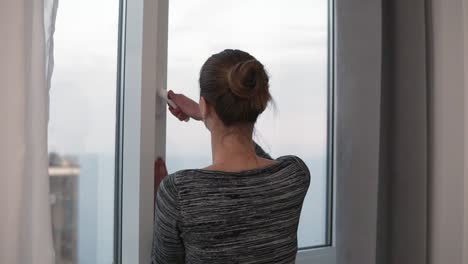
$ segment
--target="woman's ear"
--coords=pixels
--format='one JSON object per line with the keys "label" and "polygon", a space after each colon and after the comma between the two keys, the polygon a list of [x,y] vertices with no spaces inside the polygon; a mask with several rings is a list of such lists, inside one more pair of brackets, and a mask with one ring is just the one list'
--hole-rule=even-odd
{"label": "woman's ear", "polygon": [[205,120],[207,115],[207,111],[208,109],[206,101],[204,97],[200,96],[199,104],[201,117],[202,117],[202,120]]}

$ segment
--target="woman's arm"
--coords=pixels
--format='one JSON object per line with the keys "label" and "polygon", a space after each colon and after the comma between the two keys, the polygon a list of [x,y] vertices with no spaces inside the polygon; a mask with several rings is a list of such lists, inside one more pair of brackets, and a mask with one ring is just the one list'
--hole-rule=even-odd
{"label": "woman's arm", "polygon": [[174,182],[174,175],[168,175],[161,183],[157,193],[155,213],[153,241],[152,256],[152,263],[154,264],[185,263],[185,249],[180,236],[179,223],[181,218],[180,209],[178,201],[178,192]]}
{"label": "woman's arm", "polygon": [[[181,121],[185,120],[188,117],[198,120],[202,119],[198,105],[199,104],[182,94],[176,94],[170,89],[168,93],[168,98],[174,101],[174,103],[179,107],[175,109],[170,106],[169,107],[170,112]],[[263,158],[272,160],[272,157],[267,153],[254,141],[255,147],[255,151],[257,155]]]}

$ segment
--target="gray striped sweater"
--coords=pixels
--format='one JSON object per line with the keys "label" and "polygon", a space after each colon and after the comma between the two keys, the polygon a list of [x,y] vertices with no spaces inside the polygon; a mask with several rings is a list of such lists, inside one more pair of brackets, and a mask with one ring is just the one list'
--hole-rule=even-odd
{"label": "gray striped sweater", "polygon": [[[161,183],[157,194],[152,255],[152,264],[180,263],[201,264],[219,263],[223,264],[238,263],[294,263],[297,250],[297,230],[302,206],[310,181],[309,170],[301,159],[295,156],[284,156],[276,159],[277,163],[262,168],[238,172],[226,172],[197,169],[179,171],[166,177]],[[256,145],[257,154],[266,158],[271,157]]]}

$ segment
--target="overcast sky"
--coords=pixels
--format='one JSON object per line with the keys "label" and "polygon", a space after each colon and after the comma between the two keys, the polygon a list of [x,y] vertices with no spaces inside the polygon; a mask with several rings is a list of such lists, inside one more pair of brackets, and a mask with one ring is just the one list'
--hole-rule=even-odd
{"label": "overcast sky", "polygon": [[116,81],[118,6],[118,0],[103,0],[95,1],[91,0],[69,1],[65,0],[59,2],[56,24],[54,55],[55,53],[55,64],[50,94],[49,145],[51,149],[65,154],[92,153],[105,153],[110,154],[114,152]]}

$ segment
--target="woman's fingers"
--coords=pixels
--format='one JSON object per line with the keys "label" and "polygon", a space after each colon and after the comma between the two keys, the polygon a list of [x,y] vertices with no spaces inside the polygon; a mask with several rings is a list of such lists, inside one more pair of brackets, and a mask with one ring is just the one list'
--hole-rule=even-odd
{"label": "woman's fingers", "polygon": [[185,121],[189,116],[183,112],[178,108],[174,109],[173,107],[169,106],[168,108],[171,113],[177,118],[181,121]]}
{"label": "woman's fingers", "polygon": [[158,158],[158,172],[161,179],[168,175],[167,170],[164,160],[162,158]]}
{"label": "woman's fingers", "polygon": [[182,121],[186,120],[188,117],[188,115],[184,113],[178,108],[175,109],[171,107],[169,107],[169,111],[177,118]]}
{"label": "woman's fingers", "polygon": [[[189,116],[185,113],[184,112],[179,106],[179,104],[177,108],[175,108],[168,104],[168,108],[171,113],[177,118],[181,121],[182,121],[186,120]],[[168,93],[168,98],[172,100],[178,100],[176,99],[178,95],[174,93],[174,92],[170,90]],[[177,106],[177,103],[176,104]]]}
{"label": "woman's fingers", "polygon": [[181,113],[177,116],[180,121],[185,121],[188,117],[185,113]]}
{"label": "woman's fingers", "polygon": [[172,100],[177,106],[177,109],[180,109],[186,116],[187,117],[191,117],[197,120],[201,120],[201,116],[198,103],[197,103],[191,99],[182,94],[178,94],[174,93],[171,89],[168,92],[168,98]]}
{"label": "woman's fingers", "polygon": [[161,159],[163,168],[163,170],[166,175],[166,177],[168,173],[166,165],[164,161],[164,160]]}
{"label": "woman's fingers", "polygon": [[180,114],[181,112],[182,111],[178,108],[174,108],[170,107],[170,110],[172,114],[176,116]]}
{"label": "woman's fingers", "polygon": [[171,90],[169,90],[167,96],[168,94],[168,98],[172,100],[174,100],[176,96],[176,94]]}
{"label": "woman's fingers", "polygon": [[167,169],[165,163],[163,159],[159,157],[155,162],[154,167],[154,190],[156,194],[156,190],[157,191],[161,181],[167,176]]}
{"label": "woman's fingers", "polygon": [[177,117],[182,113],[184,113],[178,108],[174,108],[170,106],[169,105],[169,109],[172,114]]}

